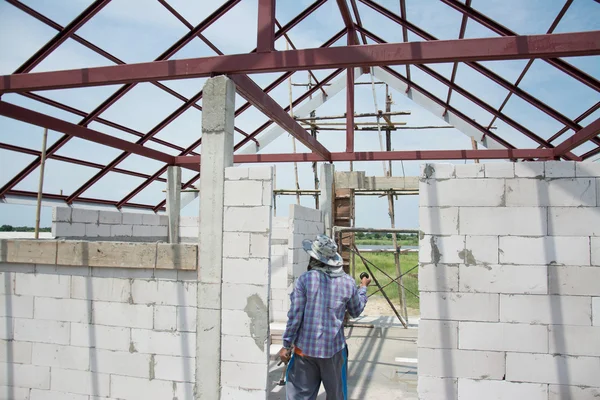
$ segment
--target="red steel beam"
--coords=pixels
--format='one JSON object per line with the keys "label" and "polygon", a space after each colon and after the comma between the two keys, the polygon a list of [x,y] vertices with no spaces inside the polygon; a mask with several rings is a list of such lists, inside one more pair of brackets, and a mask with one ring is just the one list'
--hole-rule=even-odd
{"label": "red steel beam", "polygon": [[133,143],[84,127],[77,125],[43,114],[12,104],[0,100],[0,115],[27,123],[35,125],[93,142],[126,151],[156,160],[171,164],[173,163],[174,157],[168,154]]}
{"label": "red steel beam", "polygon": [[[355,105],[354,68],[348,68],[346,71],[346,152],[354,152],[354,115]],[[356,30],[354,29],[348,31],[348,43],[353,39],[350,38],[356,34]],[[353,35],[349,34],[353,31]]]}
{"label": "red steel beam", "polygon": [[354,22],[352,19],[348,5],[346,0],[336,0],[341,15],[345,26],[349,33],[349,38],[348,45],[359,44],[358,39],[356,32],[353,28],[354,26]]}
{"label": "red steel beam", "polygon": [[275,0],[258,0],[258,21],[257,44],[257,52],[262,53],[275,51]]}
{"label": "red steel beam", "polygon": [[600,31],[540,35],[399,43],[294,50],[263,53],[241,54],[163,61],[72,70],[0,76],[0,93],[96,86],[150,81],[206,77],[216,74],[241,74],[303,70],[308,69],[325,69],[342,67],[415,64],[525,59],[567,56],[594,55],[600,54]]}
{"label": "red steel beam", "polygon": [[324,159],[329,160],[330,152],[320,143],[313,137],[297,122],[274,100],[267,94],[253,81],[248,77],[244,75],[232,75],[231,78],[236,85],[238,94],[242,96],[263,113],[291,134],[303,144]]}
{"label": "red steel beam", "polygon": [[[418,150],[396,151],[354,152],[341,152],[331,153],[331,162],[360,161],[438,160],[481,159],[517,159],[526,158],[549,159],[554,157],[553,149],[481,149],[479,150]],[[234,163],[274,163],[297,162],[309,162],[322,161],[315,153],[291,153],[289,154],[268,154],[234,155]],[[200,163],[200,156],[188,156],[184,157],[176,157],[175,164],[182,166]]]}
{"label": "red steel beam", "polygon": [[[492,19],[481,13],[471,7],[468,7],[456,0],[440,0],[449,6],[462,13],[467,15],[471,18],[493,31],[504,36],[519,36],[517,33],[505,27]],[[600,81],[562,60],[555,58],[556,57],[563,57],[551,55],[552,56],[544,57],[546,62],[595,90],[600,92]],[[593,53],[587,54],[592,55]]]}
{"label": "red steel beam", "polygon": [[[407,16],[406,7],[406,1],[404,0],[400,0],[400,8],[401,16],[404,20],[408,20]],[[403,40],[404,42],[408,42],[408,29],[404,25],[402,26]],[[410,79],[411,81],[411,74],[410,67],[407,63],[406,68],[406,75],[409,81]],[[450,99],[448,99],[447,101],[448,105],[450,103]],[[458,36],[461,40],[464,36],[464,34],[462,37]],[[465,1],[469,2],[472,0],[467,0]]]}
{"label": "red steel beam", "polygon": [[[574,118],[574,122],[579,123],[591,115],[597,110],[600,109],[600,102],[598,102],[575,119]],[[551,137],[547,141],[552,142],[569,130],[569,128],[568,127],[564,127]],[[600,144],[600,140],[596,139],[592,139],[596,144]]]}
{"label": "red steel beam", "polygon": [[[320,87],[328,83],[337,76],[344,70],[342,69],[338,69],[331,74],[320,82],[320,85],[315,86],[292,102],[292,105],[295,106],[301,102],[308,98],[317,91],[320,90]],[[250,134],[251,135],[247,138],[242,139],[239,143],[234,146],[234,151],[239,149],[254,137],[256,136],[265,129],[270,126],[274,122],[271,120],[269,120]],[[286,106],[283,110],[287,113],[291,107]]]}
{"label": "red steel beam", "polygon": [[[462,95],[469,100],[483,109],[492,114],[497,116],[509,125],[521,132],[528,137],[545,147],[550,148],[555,147],[531,131],[509,117],[499,112],[488,104],[456,84],[451,82],[440,74],[425,65],[417,65],[417,67],[440,82],[451,88]],[[385,41],[363,28],[363,31],[372,39],[377,42],[385,43]],[[570,153],[565,156],[570,159],[578,159],[578,157]]]}
{"label": "red steel beam", "polygon": [[[39,95],[35,93],[22,93],[23,96],[42,103],[71,113],[83,117],[87,116],[87,113],[83,111],[56,101]],[[138,131],[106,119],[97,116],[94,121],[99,123],[132,135],[143,138],[144,134]],[[183,151],[183,148],[179,146],[161,139],[152,137],[150,140],[163,146],[179,151]]]}
{"label": "red steel beam", "polygon": [[[468,16],[464,14],[463,16],[459,33],[459,39],[463,39],[465,34],[468,20]],[[457,61],[453,65],[450,82],[454,83],[457,71],[458,65]],[[450,104],[451,101],[452,87],[448,87],[448,93],[446,101],[447,104]],[[407,27],[402,24],[403,32],[407,32]],[[470,6],[472,0],[466,0],[467,6]],[[407,20],[405,14],[401,14],[402,19]],[[407,65],[407,76],[410,80],[409,70]],[[447,114],[447,109],[445,107],[443,115]],[[402,4],[404,4],[405,0],[401,0]],[[487,128],[490,129],[492,124]]]}
{"label": "red steel beam", "polygon": [[[287,33],[283,35],[289,44],[292,49],[296,50],[297,48],[292,41],[288,34]],[[315,80],[315,84],[319,84],[319,80],[310,69],[308,71],[311,77]],[[281,30],[281,26],[277,20],[275,20],[276,26]],[[326,97],[328,95],[327,94],[324,89],[325,88],[321,87],[321,90]],[[320,46],[323,47],[328,47],[326,46]]]}
{"label": "red steel beam", "polygon": [[[117,203],[118,207],[127,202],[136,195],[153,182],[155,176],[159,176],[166,171],[166,165],[154,175],[142,183]],[[312,88],[293,103],[294,106],[307,98],[317,90],[322,89],[323,85],[327,83],[336,76],[342,70],[338,70]],[[270,120],[257,130],[254,131],[251,135],[247,135],[234,149],[235,150],[251,140],[257,142],[255,138],[259,133],[274,121]],[[292,75],[292,71],[279,77],[263,90],[268,93]],[[182,156],[193,154],[193,150],[201,144],[202,139],[200,138],[193,143],[180,154]],[[344,35],[345,29],[341,30],[320,47],[327,47],[334,43]],[[247,102],[235,111],[234,115],[237,116],[250,107],[250,103]],[[198,174],[182,186],[184,189],[188,187],[199,178]],[[165,205],[164,200],[155,207],[157,209]],[[286,27],[282,27],[279,32],[285,32]],[[313,8],[318,5],[319,2],[313,4]],[[289,111],[289,107],[286,107],[285,111]],[[289,22],[286,26],[290,26]],[[217,53],[220,50],[216,49]],[[297,19],[296,17],[292,22]]]}
{"label": "red steel beam", "polygon": [[[107,205],[116,206],[116,202],[115,201],[99,199],[87,198],[79,198],[78,202]],[[10,195],[36,198],[38,196],[37,192],[33,192],[16,190],[11,190],[6,194]],[[48,199],[61,200],[66,201],[67,197],[66,195],[62,195],[49,193],[43,193],[42,196],[43,199]],[[125,206],[135,208],[154,210],[153,206],[145,204],[131,203],[127,203]],[[160,208],[154,211],[164,210],[164,208]]]}
{"label": "red steel beam", "polygon": [[[340,74],[344,69],[338,69],[321,81],[319,85],[315,86],[295,100],[292,104],[295,106],[313,94],[321,88],[317,86],[326,84]],[[261,132],[274,122],[270,120],[250,134],[250,138],[245,138],[234,146],[234,152],[240,148],[250,140]],[[184,189],[189,187],[201,177],[197,174],[181,186]],[[201,139],[200,139],[187,148],[189,150],[195,149],[201,143]],[[162,207],[167,202],[163,200],[155,207],[156,209]],[[142,185],[146,185],[139,189],[140,191],[152,181],[148,180]],[[289,106],[288,106],[283,111],[289,112]],[[331,45],[327,43],[324,45]],[[334,43],[337,40],[333,40]],[[273,85],[269,85],[270,88]]]}
{"label": "red steel beam", "polygon": [[598,147],[594,149],[587,152],[581,156],[583,160],[585,160],[598,154],[600,154],[600,147]]}
{"label": "red steel beam", "polygon": [[88,21],[110,2],[110,0],[96,0],[70,23],[41,48],[37,52],[15,71],[15,74],[27,73],[40,63],[84,24]]}
{"label": "red steel beam", "polygon": [[600,118],[596,119],[596,120],[585,127],[578,131],[573,135],[557,146],[554,151],[556,156],[561,156],[567,153],[573,149],[595,137],[600,133]]}
{"label": "red steel beam", "polygon": [[464,114],[460,111],[434,95],[414,82],[410,81],[394,70],[388,67],[383,67],[384,70],[407,85],[410,83],[411,90],[419,92],[440,106],[445,107],[463,121],[481,132],[483,136],[489,137],[508,149],[515,149],[515,147],[507,141],[497,135]]}
{"label": "red steel beam", "polygon": [[[51,154],[48,158],[63,162],[99,169],[105,167],[105,165],[70,157],[55,154]],[[36,156],[40,156],[41,152],[37,150],[22,147],[0,142],[0,148],[11,151]],[[116,168],[112,171],[123,174],[143,178],[148,178],[149,175],[142,173],[120,168]],[[166,179],[160,177],[160,182],[166,182]]]}
{"label": "red steel beam", "polygon": [[[165,60],[170,57],[194,38],[193,32],[200,32],[208,27],[242,0],[229,0],[211,14],[192,30],[159,56],[156,60]],[[135,84],[128,84],[121,87],[89,114],[77,124],[81,126],[86,126],[108,108],[121,98],[135,86]],[[42,158],[38,157],[24,169],[15,176],[0,189],[0,197],[3,197],[5,193],[25,178],[39,166]],[[69,141],[70,136],[66,135],[57,140],[54,144],[47,149],[47,155],[53,154]],[[128,65],[120,65],[117,67],[128,67]],[[29,74],[23,74],[22,76],[31,75]]]}
{"label": "red steel beam", "polygon": [[[164,119],[135,143],[139,145],[142,145],[148,141],[152,137],[157,134],[183,113],[191,107],[191,105],[198,101],[203,92],[199,92],[185,103]],[[70,203],[74,201],[83,193],[104,176],[117,165],[129,156],[131,152],[126,150],[114,159],[104,168],[96,174],[69,196],[67,200]]]}
{"label": "red steel beam", "polygon": [[[362,26],[362,22],[358,9],[356,2],[356,0],[350,0],[353,12],[358,26]],[[363,44],[367,44],[366,36],[365,35],[361,33],[361,38],[363,42]]]}
{"label": "red steel beam", "polygon": [[[546,33],[551,34],[558,25],[573,2],[575,0],[567,0],[565,4],[557,16],[552,23],[550,27]],[[528,61],[528,62],[522,71],[520,75],[514,84],[515,88],[519,85],[533,64],[534,60],[533,59]],[[501,112],[507,104],[513,93],[510,90],[505,99],[501,105],[497,110]],[[495,115],[488,126],[488,129],[490,129],[495,121],[497,117]],[[463,21],[468,18],[468,14],[463,14]],[[470,8],[470,0],[466,3]]]}
{"label": "red steel beam", "polygon": [[[319,0],[304,11],[283,27],[280,27],[278,34],[285,36],[286,32],[315,10],[323,3]],[[151,177],[139,185],[121,200],[117,204],[118,207],[127,202],[154,181],[154,177],[160,175],[166,171],[166,165]],[[268,93],[292,75],[292,72],[288,72],[279,77],[263,90]],[[318,89],[322,89],[323,85],[336,75],[332,75],[312,89],[299,99],[292,103],[295,105],[302,101],[311,94]],[[339,40],[345,34],[345,28],[340,31],[322,45],[321,47],[327,47]],[[199,138],[180,154],[182,156],[192,154],[194,149],[198,147],[203,139]],[[240,146],[252,140],[258,143],[255,138],[261,130],[257,130],[250,135],[244,135],[246,136],[238,146]],[[247,102],[235,111],[234,115],[237,116],[242,113],[250,107],[250,103]],[[200,177],[198,174],[185,184],[182,188],[187,188]],[[156,210],[164,205],[166,201],[162,200],[155,208]],[[190,25],[183,17],[179,18],[186,24],[186,26]],[[263,129],[273,122],[269,121],[263,125]],[[221,54],[220,50],[213,46],[215,51],[219,54]],[[237,145],[234,149],[238,149]]]}
{"label": "red steel beam", "polygon": [[[519,88],[480,64],[476,62],[467,62],[466,64],[506,89],[513,93],[540,110],[563,124],[571,127],[576,131],[582,128],[557,111],[528,93]],[[429,41],[437,41],[437,38],[420,28],[409,22],[404,20],[400,17],[382,6],[370,0],[360,0],[360,1],[399,24],[405,26],[410,30],[422,38]],[[600,31],[595,35],[600,39]],[[551,37],[556,36],[556,34],[546,36]]]}

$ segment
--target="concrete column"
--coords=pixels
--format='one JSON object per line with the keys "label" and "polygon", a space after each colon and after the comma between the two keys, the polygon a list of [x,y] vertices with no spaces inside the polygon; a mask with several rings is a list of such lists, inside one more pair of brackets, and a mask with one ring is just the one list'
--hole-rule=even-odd
{"label": "concrete column", "polygon": [[334,193],[334,165],[325,163],[321,166],[320,189],[320,201],[319,208],[323,213],[325,228],[325,233],[331,237],[333,224],[333,209]]}
{"label": "concrete column", "polygon": [[166,205],[168,218],[168,237],[169,243],[179,243],[179,222],[181,205],[181,167],[177,166],[168,166],[167,175],[167,195],[166,197],[167,201]]}
{"label": "concrete column", "polygon": [[234,112],[235,104],[235,84],[226,76],[218,76],[207,80],[203,89],[202,137],[200,191],[200,218],[197,317],[196,344],[196,399],[220,399],[221,358],[221,310],[223,241],[224,189],[225,168],[233,165]]}

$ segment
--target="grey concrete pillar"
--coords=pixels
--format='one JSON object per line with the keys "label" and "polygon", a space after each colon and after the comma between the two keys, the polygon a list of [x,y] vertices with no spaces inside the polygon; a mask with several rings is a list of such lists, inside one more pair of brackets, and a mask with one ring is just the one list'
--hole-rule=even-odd
{"label": "grey concrete pillar", "polygon": [[200,188],[200,220],[197,313],[196,346],[196,399],[218,400],[220,396],[221,358],[221,312],[223,236],[224,188],[225,168],[233,165],[234,114],[235,100],[235,84],[226,76],[218,76],[207,80],[203,89],[202,135]]}
{"label": "grey concrete pillar", "polygon": [[167,201],[166,205],[168,218],[168,237],[169,243],[179,243],[179,224],[181,204],[181,167],[177,166],[168,166],[167,175],[167,195],[166,197]]}
{"label": "grey concrete pillar", "polygon": [[320,197],[319,208],[323,213],[325,229],[326,234],[331,237],[333,224],[333,216],[334,186],[334,165],[325,163],[321,165],[320,178]]}

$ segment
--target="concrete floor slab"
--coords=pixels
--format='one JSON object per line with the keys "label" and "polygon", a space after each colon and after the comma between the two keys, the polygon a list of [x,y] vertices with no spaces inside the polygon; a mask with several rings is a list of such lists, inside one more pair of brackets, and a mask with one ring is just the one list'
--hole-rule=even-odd
{"label": "concrete floor slab", "polygon": [[[395,400],[417,400],[417,364],[413,362],[417,357],[417,330],[392,327],[379,327],[375,328],[346,328],[349,350],[348,391],[350,400],[380,400],[384,399]],[[285,387],[277,385],[283,370],[283,366],[276,366],[277,362],[273,360],[270,366],[269,384],[270,393],[269,400],[285,400]],[[325,400],[326,396],[322,386],[317,399]]]}

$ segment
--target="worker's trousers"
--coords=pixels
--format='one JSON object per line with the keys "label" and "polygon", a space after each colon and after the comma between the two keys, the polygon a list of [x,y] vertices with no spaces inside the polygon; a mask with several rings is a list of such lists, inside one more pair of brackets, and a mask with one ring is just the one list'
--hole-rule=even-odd
{"label": "worker's trousers", "polygon": [[327,395],[327,400],[347,400],[347,368],[348,356],[347,349],[345,348],[330,358],[316,358],[294,354],[288,364],[286,376],[286,396],[287,400],[316,400],[320,386],[322,382]]}

